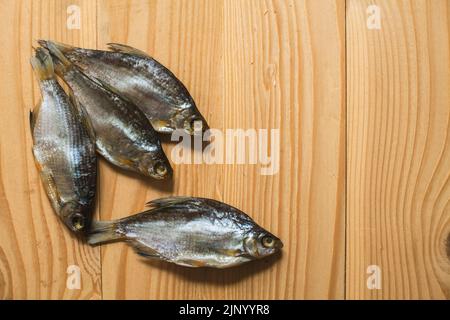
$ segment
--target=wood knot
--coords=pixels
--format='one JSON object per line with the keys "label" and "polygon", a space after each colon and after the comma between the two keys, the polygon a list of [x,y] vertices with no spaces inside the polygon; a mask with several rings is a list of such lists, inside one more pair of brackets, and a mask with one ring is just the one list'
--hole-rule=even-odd
{"label": "wood knot", "polygon": [[446,240],[446,251],[447,257],[450,261],[450,233],[449,233]]}

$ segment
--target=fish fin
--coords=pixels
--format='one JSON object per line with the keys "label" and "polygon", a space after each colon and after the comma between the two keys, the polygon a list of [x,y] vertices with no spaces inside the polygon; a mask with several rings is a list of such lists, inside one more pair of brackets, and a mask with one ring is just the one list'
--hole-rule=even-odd
{"label": "fish fin", "polygon": [[175,131],[171,128],[170,127],[170,122],[167,120],[155,119],[151,119],[150,121],[152,126],[155,130],[156,131],[162,133],[169,133]]}
{"label": "fish fin", "polygon": [[125,53],[139,56],[147,58],[151,57],[146,53],[140,50],[127,45],[120,44],[114,43],[108,43],[107,45],[110,50],[117,52]]}
{"label": "fish fin", "polygon": [[69,61],[55,44],[56,43],[50,42],[52,41],[47,41],[46,43],[46,47],[54,59],[55,69],[56,73],[60,75],[66,73],[69,69],[73,67],[73,64]]}
{"label": "fish fin", "polygon": [[98,153],[104,157],[107,161],[116,166],[121,167],[123,167],[122,166],[121,162],[116,159],[115,157],[111,156],[110,151],[109,152],[110,148],[100,137],[97,139],[96,140],[96,148]]}
{"label": "fish fin", "polygon": [[238,249],[225,249],[221,250],[222,253],[223,254],[230,257],[238,257],[247,255],[248,254],[243,251]]}
{"label": "fish fin", "polygon": [[54,65],[52,59],[48,50],[44,48],[36,48],[35,51],[35,56],[30,59],[32,67],[36,74],[39,81],[47,80],[55,77],[54,72]]}
{"label": "fish fin", "polygon": [[116,89],[100,79],[96,78],[98,77],[90,76],[89,78],[108,91],[109,91],[115,94],[121,98],[123,100],[129,101],[120,95],[120,94]]}
{"label": "fish fin", "polygon": [[32,110],[30,108],[29,115],[29,120],[31,132],[33,134],[34,129],[36,121],[36,118],[39,112],[39,109],[41,105],[42,101],[40,99],[39,101],[36,105]]}
{"label": "fish fin", "polygon": [[179,265],[188,267],[197,268],[204,267],[208,267],[208,265],[206,262],[192,259],[182,259],[173,261],[175,263]]}
{"label": "fish fin", "polygon": [[117,228],[117,221],[94,221],[92,224],[91,229],[88,235],[88,243],[91,245],[96,245],[114,241],[122,240],[126,237],[122,234],[121,234]]}
{"label": "fish fin", "polygon": [[49,169],[45,168],[42,167],[35,157],[35,162],[39,170],[39,173],[43,184],[49,199],[52,205],[55,210],[59,215],[59,208],[61,208],[63,204],[60,193],[58,191],[54,177],[52,173]]}
{"label": "fish fin", "polygon": [[75,50],[76,48],[70,45],[54,41],[43,40],[41,39],[37,41],[42,47],[49,49],[48,46],[51,44],[64,54],[69,52]]}
{"label": "fish fin", "polygon": [[161,256],[157,251],[151,248],[146,246],[143,244],[139,242],[132,242],[132,246],[134,250],[138,255],[148,258],[157,258],[165,260],[167,260]]}
{"label": "fish fin", "polygon": [[31,132],[32,133],[33,133],[35,121],[35,119],[33,119],[33,112],[31,109],[29,112],[29,121]]}
{"label": "fish fin", "polygon": [[159,208],[171,206],[186,202],[195,199],[191,197],[184,197],[180,196],[178,197],[169,197],[158,199],[153,200],[146,203],[145,206],[155,208]]}

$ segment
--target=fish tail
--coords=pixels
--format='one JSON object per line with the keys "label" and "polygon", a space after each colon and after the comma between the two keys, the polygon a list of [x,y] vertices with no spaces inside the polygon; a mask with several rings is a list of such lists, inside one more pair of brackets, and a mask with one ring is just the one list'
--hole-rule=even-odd
{"label": "fish tail", "polygon": [[54,65],[51,57],[47,49],[41,48],[36,48],[35,51],[35,56],[30,59],[31,64],[37,76],[39,81],[47,80],[54,78]]}
{"label": "fish tail", "polygon": [[72,67],[72,63],[66,58],[61,48],[64,48],[65,45],[60,44],[49,41],[39,40],[38,43],[45,47],[50,53],[54,59],[55,70],[58,75],[60,75],[64,74]]}
{"label": "fish tail", "polygon": [[88,235],[88,243],[91,245],[95,245],[125,239],[124,235],[118,230],[116,221],[94,221],[92,224],[91,229]]}
{"label": "fish tail", "polygon": [[54,41],[42,40],[43,39],[36,41],[40,44],[39,45],[45,48],[49,49],[48,47],[50,44],[57,48],[58,50],[64,54],[68,53],[72,51],[77,48],[70,45]]}

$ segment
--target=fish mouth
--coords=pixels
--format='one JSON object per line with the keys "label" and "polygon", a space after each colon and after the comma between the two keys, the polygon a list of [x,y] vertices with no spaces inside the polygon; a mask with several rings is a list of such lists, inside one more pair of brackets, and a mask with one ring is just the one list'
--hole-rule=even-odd
{"label": "fish mouth", "polygon": [[279,239],[277,239],[279,240],[275,242],[275,244],[274,248],[277,250],[281,250],[284,246],[283,242]]}
{"label": "fish mouth", "polygon": [[278,251],[282,249],[284,246],[283,242],[277,237],[272,235],[273,241],[274,239],[273,247],[271,247],[275,250],[273,251]]}
{"label": "fish mouth", "polygon": [[196,117],[189,121],[189,123],[187,126],[186,131],[191,135],[200,135],[204,134],[208,129],[209,131],[209,127],[207,124],[205,120],[200,117]]}
{"label": "fish mouth", "polygon": [[200,113],[196,110],[191,110],[191,106],[188,109],[178,114],[178,120],[176,124],[176,127],[185,129],[183,130],[190,135],[198,135],[202,134],[209,129],[209,127],[206,121]]}
{"label": "fish mouth", "polygon": [[155,179],[160,180],[164,180],[168,178],[170,176],[168,175],[163,176],[152,174],[150,176]]}

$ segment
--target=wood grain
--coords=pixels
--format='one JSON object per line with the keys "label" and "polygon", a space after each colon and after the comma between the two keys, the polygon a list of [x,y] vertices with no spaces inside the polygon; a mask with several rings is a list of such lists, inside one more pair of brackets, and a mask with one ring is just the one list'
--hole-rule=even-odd
{"label": "wood grain", "polygon": [[[344,298],[344,142],[345,137],[344,92],[344,1],[338,1],[191,1],[98,1],[99,22],[98,31],[99,47],[111,41],[126,43],[144,50],[170,68],[187,86],[212,128],[224,130],[228,128],[281,129],[281,169],[275,176],[261,176],[259,165],[174,165],[175,177],[172,187],[141,180],[120,173],[106,165],[101,167],[101,217],[106,219],[123,217],[143,208],[145,201],[168,194],[202,196],[218,199],[240,208],[251,215],[255,220],[281,237],[285,243],[284,256],[230,270],[193,270],[162,263],[146,263],[121,243],[102,248],[103,298],[197,299]],[[169,155],[174,145],[164,144]]]}
{"label": "wood grain", "polygon": [[[370,1],[350,0],[347,4],[347,59],[348,81],[347,103],[348,127],[347,253],[346,275],[347,297],[353,299],[395,298],[400,299],[450,299],[450,259],[448,242],[450,231],[449,199],[450,195],[450,141],[449,134],[450,100],[449,1]],[[378,265],[382,272],[382,290],[368,290],[366,286],[366,269],[369,265]],[[366,26],[366,8],[373,3],[381,8],[381,30],[369,30]]]}
{"label": "wood grain", "polygon": [[[29,126],[29,112],[37,102],[40,94],[29,63],[34,41],[40,38],[49,38],[74,44],[96,46],[96,5],[90,1],[0,1],[0,42],[4,48],[0,54],[0,71],[2,82],[0,93],[0,177],[0,299],[97,299],[101,297],[100,286],[100,259],[99,250],[91,248],[71,236],[53,212],[40,181],[31,152],[31,138]],[[81,9],[83,25],[82,30],[66,30],[66,9],[69,4],[78,5]],[[80,267],[82,286],[80,290],[70,290],[66,288],[67,269],[71,264]]]}
{"label": "wood grain", "polygon": [[[449,133],[450,109],[449,90],[450,80],[449,3],[445,0],[346,0],[128,0],[0,0],[0,41],[5,49],[0,52],[0,204],[0,299],[212,299],[267,299],[332,298],[367,299],[450,298],[450,142]],[[38,102],[39,92],[28,61],[38,38],[48,38],[89,48],[105,48],[108,41],[125,43],[146,51],[171,69],[186,85],[212,128],[280,129],[280,171],[274,176],[261,176],[261,165],[214,164],[174,165],[175,175],[172,182],[154,182],[116,169],[101,160],[97,214],[103,219],[115,219],[140,211],[146,201],[166,195],[188,195],[209,197],[224,201],[247,212],[260,224],[281,237],[286,245],[281,256],[229,270],[194,270],[140,259],[128,246],[118,243],[94,249],[73,238],[53,213],[39,179],[32,156],[27,112]],[[79,265],[82,275],[82,290],[68,290],[66,285],[68,265]],[[368,265],[378,265],[382,273],[381,290],[369,290],[366,286]],[[381,8],[381,30],[367,29],[367,7],[374,4]],[[67,8],[76,4],[81,10],[81,29],[69,30],[66,25]],[[175,144],[165,139],[164,148],[170,157]]]}

